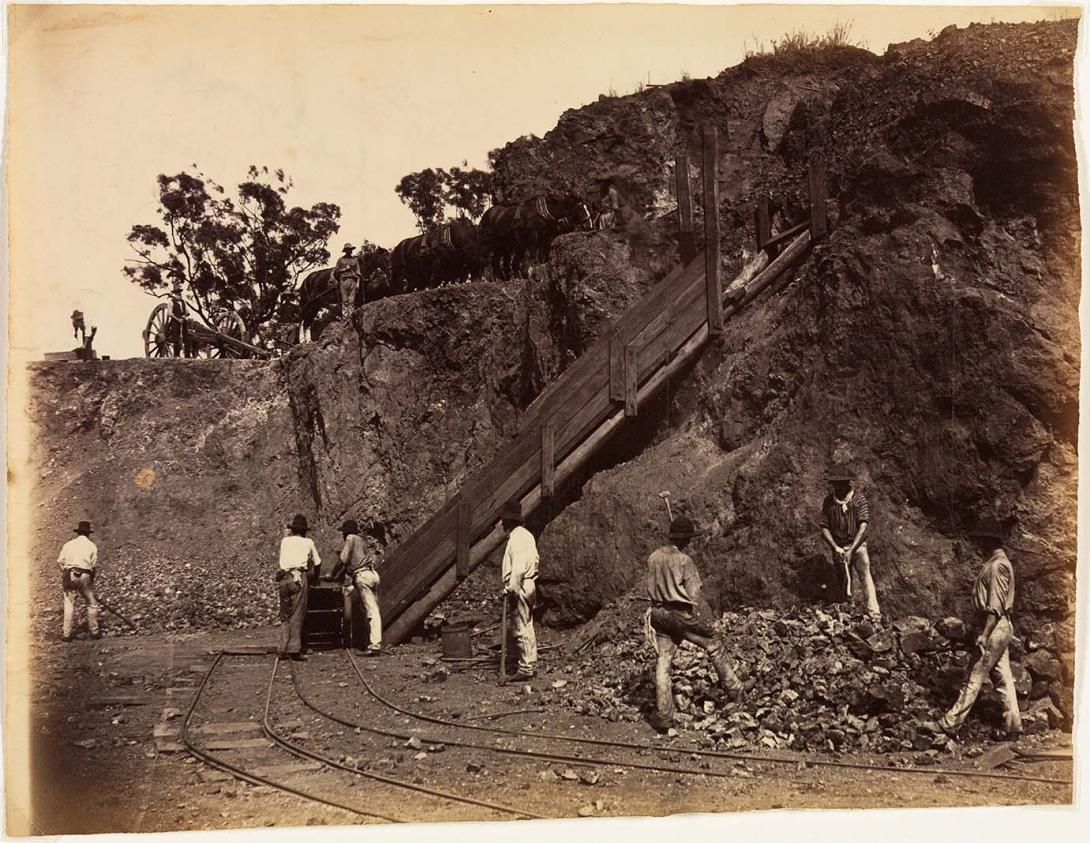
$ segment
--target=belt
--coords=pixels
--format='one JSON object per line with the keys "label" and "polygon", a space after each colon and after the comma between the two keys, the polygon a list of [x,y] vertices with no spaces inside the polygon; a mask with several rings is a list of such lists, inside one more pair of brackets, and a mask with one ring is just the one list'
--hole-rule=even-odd
{"label": "belt", "polygon": [[73,567],[69,567],[64,569],[72,574],[83,575],[83,574],[92,575],[94,570],[89,569]]}

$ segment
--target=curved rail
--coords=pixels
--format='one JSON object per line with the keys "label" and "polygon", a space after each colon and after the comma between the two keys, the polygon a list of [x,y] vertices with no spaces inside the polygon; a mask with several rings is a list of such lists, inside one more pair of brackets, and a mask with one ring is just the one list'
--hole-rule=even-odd
{"label": "curved rail", "polygon": [[[403,822],[391,817],[360,809],[314,794],[299,789],[250,772],[199,747],[189,739],[189,725],[198,703],[212,675],[216,671],[225,655],[234,655],[221,652],[217,654],[213,663],[204,676],[188,708],[180,730],[180,738],[189,753],[210,766],[232,775],[239,779],[258,786],[264,785],[289,793],[306,800],[316,802],[354,814],[392,823]],[[271,678],[265,700],[263,720],[267,722],[272,686]]]}
{"label": "curved rail", "polygon": [[[263,727],[266,735],[289,752],[353,774],[434,797],[445,799],[488,809],[494,811],[532,819],[546,819],[546,817],[506,806],[412,783],[350,766],[292,742],[275,732],[267,722],[268,706],[266,706]],[[312,710],[326,718],[345,725],[344,721],[339,720],[326,714],[311,704],[300,691],[293,666],[290,670],[294,687],[301,702]],[[278,669],[280,660],[278,656],[270,680],[270,694]]]}
{"label": "curved rail", "polygon": [[[870,765],[856,762],[759,756],[715,750],[671,748],[653,744],[607,740],[544,732],[533,732],[458,722],[425,714],[407,709],[381,697],[365,679],[350,651],[346,649],[345,654],[364,688],[371,696],[383,705],[401,714],[433,724],[518,737],[542,738],[589,745],[665,753],[679,753],[711,758],[796,766],[802,761],[809,765],[880,772],[934,775],[940,774],[954,776],[1032,782],[1053,785],[1072,785],[1072,780],[934,767],[898,767],[890,765]],[[724,775],[705,770],[683,770],[676,768],[662,768],[651,765],[647,769],[670,772],[685,772],[701,775]],[[581,763],[595,763],[585,759],[571,758],[566,760]],[[614,766],[628,766],[625,762]]]}

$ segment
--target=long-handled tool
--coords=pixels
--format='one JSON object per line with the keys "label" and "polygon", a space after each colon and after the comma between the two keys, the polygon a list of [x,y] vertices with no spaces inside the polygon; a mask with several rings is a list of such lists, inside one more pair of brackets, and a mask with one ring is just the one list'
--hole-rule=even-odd
{"label": "long-handled tool", "polygon": [[673,519],[672,512],[670,504],[670,491],[661,491],[658,496],[664,501],[666,506],[669,520],[672,524]]}
{"label": "long-handled tool", "polygon": [[850,568],[849,558],[850,554],[848,550],[846,550],[841,553],[841,559],[844,571],[846,592],[847,598],[850,600],[852,596],[852,592]]}
{"label": "long-handled tool", "polygon": [[133,630],[137,629],[136,625],[126,617],[99,598],[97,601],[100,607],[105,609],[112,614],[119,618]]}
{"label": "long-handled tool", "polygon": [[508,628],[507,618],[508,612],[508,595],[505,590],[503,595],[501,629],[501,648],[499,672],[499,684],[502,685],[506,684],[507,680],[506,666],[507,662],[507,650]]}

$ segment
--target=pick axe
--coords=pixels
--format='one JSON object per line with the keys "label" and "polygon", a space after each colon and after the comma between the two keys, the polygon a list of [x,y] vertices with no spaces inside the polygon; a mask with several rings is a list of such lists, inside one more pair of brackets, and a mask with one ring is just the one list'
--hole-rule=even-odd
{"label": "pick axe", "polygon": [[667,509],[669,521],[672,522],[673,520],[672,512],[670,504],[670,491],[661,491],[658,495],[664,502]]}

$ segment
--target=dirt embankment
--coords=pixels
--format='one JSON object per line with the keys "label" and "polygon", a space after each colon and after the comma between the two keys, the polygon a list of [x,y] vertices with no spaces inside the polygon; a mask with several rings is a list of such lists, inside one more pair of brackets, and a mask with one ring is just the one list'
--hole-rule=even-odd
{"label": "dirt embankment", "polygon": [[321,551],[331,551],[342,519],[350,514],[388,545],[406,536],[516,429],[522,408],[675,260],[669,169],[679,141],[697,156],[701,123],[720,126],[724,255],[728,276],[754,247],[749,223],[757,191],[771,190],[789,223],[803,206],[805,159],[820,150],[829,164],[835,227],[787,290],[746,310],[659,401],[644,408],[611,448],[538,514],[549,622],[577,623],[638,582],[647,553],[660,541],[664,518],[658,492],[666,490],[706,528],[696,554],[720,605],[781,605],[825,599],[825,564],[815,529],[824,468],[833,457],[854,461],[873,506],[871,549],[880,597],[889,615],[960,612],[977,562],[963,538],[976,515],[995,512],[1015,522],[1011,552],[1019,576],[1018,625],[1061,659],[1057,688],[1070,688],[1073,666],[1079,251],[1072,76],[1075,26],[1069,23],[979,26],[896,47],[882,57],[849,49],[799,62],[757,57],[710,80],[692,80],[568,112],[549,136],[512,143],[494,156],[502,199],[571,183],[590,191],[593,176],[614,173],[631,210],[624,231],[561,237],[546,273],[508,284],[481,283],[377,301],[357,312],[355,323],[270,364],[130,361],[35,366],[33,418],[38,430],[40,578],[55,604],[53,556],[77,517],[93,519],[104,554],[104,594],[117,587],[148,626],[259,623],[272,617],[267,577],[283,523],[296,510],[312,518]]}

